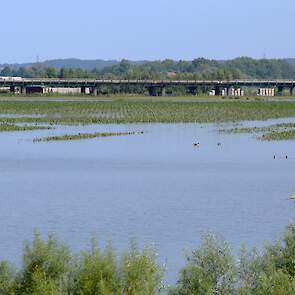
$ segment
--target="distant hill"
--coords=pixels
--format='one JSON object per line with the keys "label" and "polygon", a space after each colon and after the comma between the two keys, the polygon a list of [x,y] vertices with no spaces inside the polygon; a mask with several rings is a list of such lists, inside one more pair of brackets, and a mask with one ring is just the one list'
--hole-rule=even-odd
{"label": "distant hill", "polygon": [[102,60],[96,59],[98,60],[91,60],[71,59],[57,59],[53,60],[49,60],[42,62],[43,65],[49,67],[53,67],[57,69],[59,69],[63,67],[66,68],[71,68],[76,69],[78,68],[86,70],[92,70],[96,68],[96,69],[100,70],[106,67],[114,65],[119,63],[118,61],[114,60],[107,60],[109,61]]}
{"label": "distant hill", "polygon": [[[68,68],[76,69],[91,70],[95,69],[100,70],[114,65],[118,65],[121,61],[113,60],[104,60],[98,59],[90,60],[86,60],[74,58],[68,58],[66,59],[60,59],[46,60],[39,63],[41,65],[45,67],[53,67],[58,70],[62,68]],[[6,66],[8,66],[12,69],[18,69],[21,67],[25,67],[27,68],[32,66],[36,63],[23,63],[21,64],[0,64],[0,69],[2,69]],[[131,64],[141,65],[145,63],[149,63],[149,61],[129,61],[130,65]],[[287,58],[283,60],[290,64],[295,65],[295,58]],[[217,62],[221,64],[225,64],[229,60],[218,60]]]}
{"label": "distant hill", "polygon": [[[59,69],[63,67],[66,68],[90,70],[96,69],[100,70],[106,67],[118,64],[120,62],[113,60],[109,60],[107,61],[98,59],[96,60],[85,60],[72,58],[70,59],[60,59],[48,60],[38,63],[41,65],[45,67],[53,67],[59,70]],[[17,69],[21,67],[30,67],[36,63],[24,63],[22,64],[4,64],[0,65],[0,68],[3,68],[4,66],[8,66],[14,69]]]}
{"label": "distant hill", "polygon": [[[103,60],[99,59],[91,60],[85,60],[73,58],[69,58],[67,59],[61,59],[45,60],[45,61],[38,63],[41,65],[45,67],[53,67],[59,70],[62,68],[67,68],[89,70],[98,69],[96,70],[101,70],[107,67],[119,64],[120,62],[121,61],[113,60]],[[21,67],[30,67],[37,63],[23,63],[21,64],[0,64],[0,69],[6,67],[4,66],[8,66],[13,69],[18,69]],[[128,61],[132,64],[141,64],[145,63],[145,61]]]}

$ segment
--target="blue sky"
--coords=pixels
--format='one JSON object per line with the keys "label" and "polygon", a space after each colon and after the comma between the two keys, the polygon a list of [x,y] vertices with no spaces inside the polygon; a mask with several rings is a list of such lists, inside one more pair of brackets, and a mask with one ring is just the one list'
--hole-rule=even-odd
{"label": "blue sky", "polygon": [[7,62],[23,62],[36,60],[38,54],[41,60],[56,58],[74,57],[88,59],[119,59],[126,58],[134,60],[171,58],[176,59],[191,59],[197,57],[224,59],[245,55],[257,58],[265,57],[295,57],[295,0],[161,0],[107,0],[15,0],[11,1],[1,1],[1,21],[0,32],[1,36],[0,63]]}

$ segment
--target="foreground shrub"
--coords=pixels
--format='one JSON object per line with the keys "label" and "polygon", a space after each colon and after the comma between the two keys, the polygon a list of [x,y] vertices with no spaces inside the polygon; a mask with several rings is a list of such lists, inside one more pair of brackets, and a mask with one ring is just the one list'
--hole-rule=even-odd
{"label": "foreground shrub", "polygon": [[71,256],[69,248],[52,235],[49,236],[47,241],[43,241],[39,233],[35,233],[32,244],[26,242],[23,253],[23,263],[17,281],[17,294],[33,294],[37,293],[42,294],[39,289],[56,289],[61,288],[63,281],[68,273]]}
{"label": "foreground shrub", "polygon": [[104,294],[104,295],[111,294],[118,294],[120,287],[119,279],[119,275],[117,267],[116,258],[112,249],[109,245],[104,252],[100,252],[94,241],[90,250],[82,252],[78,260],[77,269],[75,275],[75,282],[73,290],[73,294],[89,295]]}
{"label": "foreground shrub", "polygon": [[231,294],[234,289],[236,269],[233,257],[232,257],[227,243],[213,235],[209,235],[204,240],[200,248],[193,251],[191,255],[187,257],[187,265],[181,270],[179,279],[176,288],[170,290],[170,294],[181,295],[213,294]]}
{"label": "foreground shrub", "polygon": [[32,243],[26,243],[23,252],[23,259],[21,268],[17,273],[8,262],[0,262],[0,295],[151,295],[158,294],[161,289],[161,283],[163,272],[162,268],[157,264],[155,252],[151,249],[147,247],[140,251],[133,243],[130,249],[120,257],[116,257],[115,253],[110,245],[106,247],[104,251],[99,250],[94,241],[91,248],[75,256],[71,254],[69,248],[52,235],[49,235],[48,240],[43,240],[39,233],[35,233]]}
{"label": "foreground shrub", "polygon": [[112,248],[109,244],[102,252],[93,241],[91,248],[76,255],[71,254],[70,249],[51,234],[47,240],[43,240],[39,234],[35,234],[32,243],[26,243],[23,252],[23,260],[21,268],[17,270],[7,262],[0,262],[0,295],[155,295],[160,294],[181,295],[295,295],[295,225],[289,225],[286,230],[281,241],[277,241],[265,247],[261,254],[255,248],[248,252],[243,247],[236,261],[234,258],[226,242],[214,235],[208,235],[200,246],[187,256],[185,267],[180,271],[178,280],[175,287],[166,290],[162,287],[163,269],[158,265],[155,252],[147,247],[140,250],[132,243],[131,248],[120,256],[116,256]]}
{"label": "foreground shrub", "polygon": [[13,294],[14,294],[15,286],[15,271],[11,265],[7,262],[0,262],[0,295]]}
{"label": "foreground shrub", "polygon": [[147,247],[140,252],[133,243],[131,247],[130,251],[124,254],[121,259],[120,270],[121,292],[118,294],[139,295],[149,295],[156,294],[160,291],[161,285],[161,281],[163,274],[163,269],[161,269],[157,263],[156,258],[155,252],[151,249]]}
{"label": "foreground shrub", "polygon": [[281,294],[295,294],[295,225],[289,225],[284,233],[282,241],[277,241],[270,245],[266,246],[262,255],[260,257],[256,252],[247,258],[243,257],[240,261],[239,267],[242,273],[244,271],[244,275],[240,277],[242,286],[239,290],[239,294],[257,294],[261,295],[274,294],[280,295]]}

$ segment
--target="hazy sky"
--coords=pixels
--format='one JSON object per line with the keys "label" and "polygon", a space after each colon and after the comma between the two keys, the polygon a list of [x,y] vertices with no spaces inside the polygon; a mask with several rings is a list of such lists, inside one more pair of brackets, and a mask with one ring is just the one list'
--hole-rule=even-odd
{"label": "hazy sky", "polygon": [[295,57],[295,0],[82,0],[14,0],[12,1],[1,1],[1,19],[0,34],[1,38],[0,57],[0,63],[35,61],[38,54],[41,60],[47,59],[73,57],[92,59],[119,59],[126,58],[134,60],[171,58],[176,59],[190,59],[201,56],[209,58],[225,59],[245,55],[259,58],[264,56],[269,57]]}

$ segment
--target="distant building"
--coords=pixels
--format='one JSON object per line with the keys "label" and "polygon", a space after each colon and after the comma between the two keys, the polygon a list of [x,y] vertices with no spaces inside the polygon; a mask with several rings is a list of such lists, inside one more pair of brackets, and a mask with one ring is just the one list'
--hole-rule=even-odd
{"label": "distant building", "polygon": [[175,72],[167,72],[166,75],[168,78],[175,78],[177,75],[177,73]]}
{"label": "distant building", "polygon": [[257,94],[258,96],[262,96],[271,97],[275,96],[275,89],[273,88],[259,88]]}
{"label": "distant building", "polygon": [[[66,94],[81,94],[81,88],[73,88],[55,87],[45,87],[47,88],[43,88],[43,93],[49,93]],[[85,89],[85,94],[89,94],[90,93],[90,89],[88,88]]]}

